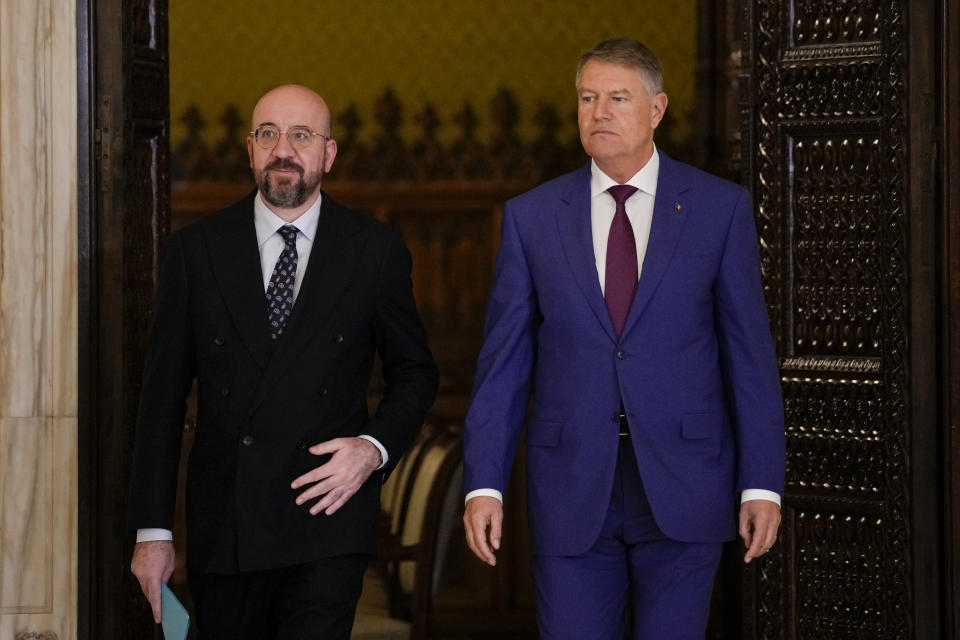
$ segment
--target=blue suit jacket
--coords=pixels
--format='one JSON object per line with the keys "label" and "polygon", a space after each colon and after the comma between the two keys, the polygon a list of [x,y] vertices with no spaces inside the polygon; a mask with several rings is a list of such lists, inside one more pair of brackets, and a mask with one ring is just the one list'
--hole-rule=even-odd
{"label": "blue suit jacket", "polygon": [[779,375],[761,286],[757,237],[748,193],[743,188],[667,158],[662,152],[650,237],[635,298],[621,338],[616,335],[601,292],[592,244],[588,165],[507,202],[504,213],[501,242],[465,437],[465,491],[490,487],[505,492],[531,395],[533,399],[526,430],[530,527],[534,554],[578,555],[596,540],[609,503],[619,441],[617,413],[621,400],[629,418],[632,443],[652,511],[661,530],[672,539],[694,542],[723,541],[735,536],[738,494],[744,487],[783,492],[785,445]]}

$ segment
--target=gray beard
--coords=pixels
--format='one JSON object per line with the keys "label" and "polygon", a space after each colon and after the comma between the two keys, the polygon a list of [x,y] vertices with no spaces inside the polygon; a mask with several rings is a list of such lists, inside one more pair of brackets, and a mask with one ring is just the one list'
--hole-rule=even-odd
{"label": "gray beard", "polygon": [[320,183],[321,177],[319,172],[307,175],[306,180],[302,173],[296,182],[285,183],[274,186],[269,179],[267,170],[257,172],[256,179],[257,185],[261,195],[265,201],[279,208],[296,208],[302,206]]}

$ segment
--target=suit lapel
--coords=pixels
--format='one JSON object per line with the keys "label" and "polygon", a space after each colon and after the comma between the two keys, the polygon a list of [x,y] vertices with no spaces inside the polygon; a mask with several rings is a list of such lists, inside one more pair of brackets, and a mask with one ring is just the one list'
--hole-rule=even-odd
{"label": "suit lapel", "polygon": [[613,341],[617,339],[601,289],[597,272],[592,233],[590,197],[590,165],[588,164],[574,175],[567,189],[560,197],[561,203],[556,217],[563,246],[576,281],[598,321]]}
{"label": "suit lapel", "polygon": [[215,277],[232,319],[243,342],[257,363],[263,368],[269,362],[273,348],[269,327],[267,310],[263,288],[263,279],[254,221],[253,204],[255,191],[226,211],[212,226],[206,238],[207,250]]}
{"label": "suit lapel", "polygon": [[688,187],[679,180],[673,161],[661,152],[657,189],[649,238],[638,285],[630,311],[620,339],[623,339],[634,325],[648,303],[668,267],[687,218],[690,213],[688,201],[683,195]]}
{"label": "suit lapel", "polygon": [[307,267],[293,308],[283,333],[278,339],[250,409],[255,410],[270,390],[277,382],[332,312],[349,282],[361,251],[361,226],[346,210],[324,193],[316,232]]}

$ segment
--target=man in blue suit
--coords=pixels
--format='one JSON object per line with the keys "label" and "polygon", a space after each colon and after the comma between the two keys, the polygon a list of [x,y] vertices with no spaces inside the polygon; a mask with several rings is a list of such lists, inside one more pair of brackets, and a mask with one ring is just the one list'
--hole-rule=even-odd
{"label": "man in blue suit", "polygon": [[746,563],[766,552],[776,540],[784,472],[784,429],[778,370],[762,293],[756,232],[748,193],[744,189],[673,160],[657,150],[652,137],[667,108],[659,60],[640,42],[616,37],[584,53],[577,74],[579,130],[590,164],[509,201],[504,210],[501,242],[465,437],[466,536],[473,553],[492,566],[501,541],[502,501],[530,399],[526,433],[529,505],[538,625],[543,639],[612,639],[620,635],[626,605],[631,607],[635,639],[704,638],[713,582],[723,543],[740,534],[746,544]]}

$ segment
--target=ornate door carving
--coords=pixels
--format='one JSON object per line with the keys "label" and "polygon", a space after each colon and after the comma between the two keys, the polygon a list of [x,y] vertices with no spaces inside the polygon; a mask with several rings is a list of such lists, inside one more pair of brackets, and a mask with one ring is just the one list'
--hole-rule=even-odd
{"label": "ornate door carving", "polygon": [[930,81],[907,56],[927,54],[923,36],[934,2],[907,3],[896,0],[752,0],[745,4],[742,88],[743,175],[754,196],[767,301],[781,364],[787,431],[787,473],[782,536],[770,555],[745,573],[744,636],[751,638],[892,638],[939,637],[937,568],[941,552],[935,530],[938,469],[935,402],[935,357],[935,315],[924,296],[935,288],[923,261],[936,213],[918,186],[934,162],[928,150],[907,145],[933,117],[916,108],[916,97]]}

